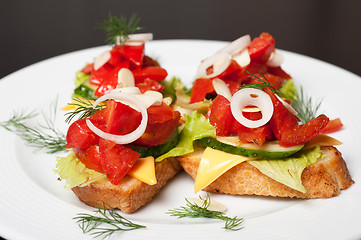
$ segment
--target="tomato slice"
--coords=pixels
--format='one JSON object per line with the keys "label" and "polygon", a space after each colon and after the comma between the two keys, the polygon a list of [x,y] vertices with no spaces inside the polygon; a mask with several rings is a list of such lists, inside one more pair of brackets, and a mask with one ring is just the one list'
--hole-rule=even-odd
{"label": "tomato slice", "polygon": [[114,89],[115,89],[118,83],[118,74],[119,70],[123,68],[128,68],[129,70],[129,63],[128,61],[124,61],[120,63],[115,67],[111,70],[104,76],[102,81],[96,90],[94,94],[95,96],[100,97]]}
{"label": "tomato slice", "polygon": [[142,66],[143,67],[153,66],[160,67],[160,64],[154,59],[148,56],[144,55],[143,59]]}
{"label": "tomato slice", "polygon": [[140,123],[142,118],[141,113],[128,106],[124,104],[113,100],[108,100],[107,104],[105,116],[105,120],[106,132],[109,133],[119,135],[124,135],[129,133],[133,131],[138,127]]}
{"label": "tomato slice", "polygon": [[141,83],[146,79],[151,79],[157,81],[162,81],[166,78],[168,74],[167,71],[163,68],[155,66],[151,66],[147,67],[134,69],[133,72],[132,70],[134,77],[136,83]]}
{"label": "tomato slice", "polygon": [[256,128],[248,128],[240,124],[237,127],[237,131],[239,139],[242,143],[254,143],[255,145],[262,146],[265,141],[273,140],[274,139],[274,135],[271,128],[269,124]]}
{"label": "tomato slice", "polygon": [[330,120],[330,121],[327,125],[321,132],[321,133],[326,134],[332,133],[338,131],[343,127],[343,123],[342,123],[340,118],[335,118],[337,119]]}
{"label": "tomato slice", "polygon": [[178,111],[175,111],[173,115],[172,119],[169,120],[165,122],[157,123],[151,123],[153,124],[148,123],[145,133],[134,143],[145,146],[156,146],[164,143],[173,132],[178,125],[179,124],[180,114]]}
{"label": "tomato slice", "polygon": [[280,67],[268,67],[268,72],[273,75],[278,76],[284,79],[289,79],[293,78]]}
{"label": "tomato slice", "polygon": [[199,78],[194,81],[192,89],[190,103],[193,103],[203,101],[206,97],[206,95],[211,93],[215,93],[215,91],[212,83],[212,79],[203,78]]}
{"label": "tomato slice", "polygon": [[123,57],[132,63],[132,68],[138,68],[142,65],[142,61],[144,56],[144,42],[143,44],[125,45],[119,46],[117,49]]}
{"label": "tomato slice", "polygon": [[113,66],[114,67],[115,67],[123,61],[124,61],[124,60],[121,55],[119,51],[115,48],[113,48],[110,52],[111,57],[108,61],[107,63]]}
{"label": "tomato slice", "polygon": [[[227,76],[236,72],[240,70],[241,68],[238,63],[234,60],[231,60],[230,64],[227,68],[227,69],[223,71],[223,72],[218,75],[214,77],[212,77],[212,79],[216,78],[220,78],[222,79]],[[209,75],[213,73],[213,65],[206,70],[207,71],[207,75]]]}
{"label": "tomato slice", "polygon": [[314,119],[313,119],[306,123],[287,130],[287,131],[283,132],[279,144],[282,146],[286,147],[293,146],[306,143],[307,142],[319,134],[326,126],[329,122],[330,121],[327,116],[323,115],[321,115]]}
{"label": "tomato slice", "polygon": [[107,63],[103,65],[103,66],[96,70],[94,69],[94,65],[93,67],[91,76],[90,80],[90,84],[91,83],[95,85],[100,85],[100,84],[108,73],[113,69],[113,66]]}
{"label": "tomato slice", "polygon": [[223,96],[222,95],[218,95],[213,101],[209,108],[208,112],[207,112],[206,116],[213,127],[214,126],[216,129],[216,134],[220,136],[226,136],[231,126],[233,119],[234,119],[231,110],[230,105],[230,101]]}
{"label": "tomato slice", "polygon": [[161,105],[157,106],[151,106],[147,109],[148,117],[148,123],[151,124],[158,123],[162,123],[170,120],[174,118],[174,113],[173,111],[167,104],[163,103]]}
{"label": "tomato slice", "polygon": [[93,70],[93,64],[88,64],[82,68],[81,71],[82,72],[86,74],[91,74]]}
{"label": "tomato slice", "polygon": [[266,63],[269,58],[271,54],[275,49],[275,41],[273,37],[268,33],[263,33],[258,37],[253,39],[253,40],[248,48],[251,59],[251,61],[261,63]]}
{"label": "tomato slice", "polygon": [[[97,144],[99,140],[99,137],[91,130],[89,128],[86,123],[86,119],[80,119],[71,124],[68,130],[66,138],[67,143],[66,148],[82,148]],[[91,120],[92,123],[99,128],[104,124],[104,121],[100,120],[92,119]]]}
{"label": "tomato slice", "polygon": [[120,182],[135,163],[138,158],[139,158],[140,154],[122,145],[116,144],[115,142],[103,139],[100,139],[99,144],[99,149],[101,156],[101,163],[102,167],[110,182],[115,185],[118,185]]}
{"label": "tomato slice", "polygon": [[138,87],[141,92],[142,93],[143,93],[150,90],[161,92],[164,88],[165,87],[158,82],[154,80],[147,78],[148,79],[144,79],[143,82],[139,83],[136,83],[135,86]]}
{"label": "tomato slice", "polygon": [[270,96],[274,106],[274,110],[273,115],[269,122],[273,132],[277,139],[281,139],[283,133],[290,129],[293,129],[298,126],[298,122],[299,122],[298,118],[290,112],[276,96],[270,89],[265,89],[265,92]]}
{"label": "tomato slice", "polygon": [[79,160],[88,168],[96,171],[100,173],[104,173],[104,171],[101,164],[101,155],[99,151],[99,147],[97,145],[93,145],[85,148],[73,148],[73,151]]}

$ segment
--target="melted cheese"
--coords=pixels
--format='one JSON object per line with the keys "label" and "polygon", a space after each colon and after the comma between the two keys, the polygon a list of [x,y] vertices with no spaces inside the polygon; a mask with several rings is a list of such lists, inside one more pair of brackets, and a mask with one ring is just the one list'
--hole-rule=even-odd
{"label": "melted cheese", "polygon": [[217,150],[207,147],[204,152],[199,166],[194,186],[195,192],[197,192],[205,188],[220,176],[227,171],[233,167],[243,162],[248,160],[252,160],[252,158],[241,156],[223,152],[224,151]]}
{"label": "melted cheese", "polygon": [[316,147],[318,144],[320,147],[325,146],[331,146],[340,145],[343,143],[338,140],[327,135],[321,134],[320,134],[308,142],[307,143],[304,147],[303,149],[310,149]]}
{"label": "melted cheese", "polygon": [[138,159],[136,163],[132,168],[127,174],[147,184],[151,185],[155,185],[157,182],[155,174],[155,167],[154,158],[152,157],[145,157],[147,158],[142,158]]}

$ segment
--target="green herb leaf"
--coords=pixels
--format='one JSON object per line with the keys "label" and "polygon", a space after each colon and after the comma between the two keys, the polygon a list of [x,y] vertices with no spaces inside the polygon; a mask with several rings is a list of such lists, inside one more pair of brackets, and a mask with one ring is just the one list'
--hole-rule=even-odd
{"label": "green herb leaf", "polygon": [[93,106],[93,102],[88,99],[79,98],[75,98],[74,100],[73,98],[73,103],[71,103],[68,105],[76,106],[75,110],[67,113],[64,115],[67,116],[67,117],[65,121],[66,123],[70,123],[75,116],[79,115],[78,119],[88,118],[92,116],[98,111],[106,107],[106,104],[98,104],[94,109]]}
{"label": "green herb leaf", "polygon": [[295,100],[291,101],[293,108],[297,111],[298,115],[297,115],[299,119],[300,119],[302,123],[306,123],[312,119],[316,118],[317,114],[317,110],[318,111],[322,101],[319,101],[315,103],[311,97],[306,96],[304,92],[302,87],[300,87],[300,94],[298,94],[298,98]]}
{"label": "green herb leaf", "polygon": [[186,218],[184,217],[193,218],[210,218],[217,219],[221,220],[226,222],[225,223],[224,228],[230,230],[237,231],[242,229],[244,227],[240,226],[243,222],[243,218],[241,218],[235,217],[231,218],[227,216],[222,212],[209,210],[208,208],[210,204],[210,198],[208,194],[206,198],[199,197],[203,202],[202,206],[198,206],[197,204],[189,202],[186,198],[187,205],[182,207],[167,211],[169,212],[166,213],[179,218]]}
{"label": "green herb leaf", "polygon": [[111,208],[107,210],[105,205],[103,202],[103,207],[102,209],[98,207],[97,210],[93,211],[96,214],[94,215],[82,213],[78,214],[77,217],[72,218],[77,221],[78,226],[82,229],[83,233],[89,233],[96,237],[103,237],[103,239],[111,236],[113,233],[118,232],[129,231],[144,228],[147,226],[136,224],[127,219],[123,217],[115,210]]}
{"label": "green herb leaf", "polygon": [[7,130],[14,133],[24,140],[28,146],[35,148],[36,151],[45,150],[46,153],[50,153],[63,152],[67,151],[66,146],[66,139],[64,134],[54,127],[55,123],[56,116],[57,104],[52,104],[53,109],[49,115],[42,113],[45,123],[44,125],[39,125],[36,127],[31,127],[23,122],[32,119],[39,114],[33,112],[27,113],[23,112],[17,113],[15,112],[11,118],[8,121],[0,122],[0,126],[1,126]]}
{"label": "green herb leaf", "polygon": [[239,89],[248,88],[255,88],[261,90],[263,90],[263,88],[268,88],[273,92],[279,95],[283,95],[277,89],[272,86],[266,77],[262,74],[261,73],[261,77],[259,77],[253,74],[248,71],[247,72],[251,78],[253,78],[256,82],[257,83],[248,84],[244,84],[239,87]]}
{"label": "green herb leaf", "polygon": [[117,17],[110,14],[109,13],[108,19],[102,23],[98,24],[97,27],[106,31],[107,33],[106,42],[110,45],[121,44],[125,42],[128,38],[128,34],[132,34],[136,31],[144,28],[138,26],[140,19],[136,14],[132,14],[129,20],[124,16]]}

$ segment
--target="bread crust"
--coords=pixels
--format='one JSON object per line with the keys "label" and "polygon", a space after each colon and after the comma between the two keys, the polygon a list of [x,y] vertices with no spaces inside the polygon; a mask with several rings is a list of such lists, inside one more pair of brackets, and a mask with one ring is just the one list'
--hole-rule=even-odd
{"label": "bread crust", "polygon": [[[349,188],[354,182],[351,177],[345,162],[340,153],[335,147],[321,147],[322,152],[325,157],[321,159],[315,164],[307,167],[303,172],[301,178],[303,184],[307,191],[303,193],[288,187],[276,181],[260,172],[257,168],[246,162],[237,165],[222,175],[203,190],[210,192],[237,195],[256,195],[277,197],[304,198],[329,198],[339,195],[341,190]],[[201,157],[204,148],[198,148],[195,153],[178,158],[184,170],[195,180]]]}
{"label": "bread crust", "polygon": [[75,187],[71,189],[79,199],[82,202],[93,207],[103,207],[103,202],[107,208],[116,208],[126,213],[132,213],[152,200],[155,195],[159,192],[161,188],[165,186],[167,182],[183,169],[181,167],[177,160],[173,158],[169,158],[155,164],[155,170],[157,182],[155,185],[149,185],[140,181],[130,176],[126,175],[118,185],[111,184],[107,179],[99,182],[95,182],[83,187]]}

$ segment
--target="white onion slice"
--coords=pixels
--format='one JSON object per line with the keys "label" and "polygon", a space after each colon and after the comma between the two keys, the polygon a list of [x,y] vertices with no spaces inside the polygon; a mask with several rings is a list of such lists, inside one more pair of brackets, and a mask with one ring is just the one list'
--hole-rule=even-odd
{"label": "white onion slice", "polygon": [[274,67],[278,67],[283,63],[284,59],[283,55],[281,53],[277,52],[273,52],[269,58],[266,64],[267,66]]}
{"label": "white onion slice", "polygon": [[229,100],[230,100],[232,96],[230,91],[228,87],[224,81],[218,78],[214,78],[216,79],[213,79],[212,83],[215,90],[218,95],[222,95],[223,96]]}
{"label": "white onion slice", "polygon": [[141,94],[141,92],[138,87],[124,87],[122,88],[117,88],[110,91],[113,92],[121,92],[131,94]]}
{"label": "white onion slice", "polygon": [[298,113],[289,103],[285,101],[280,97],[276,94],[275,94],[276,96],[289,111],[290,112],[294,115],[297,116],[298,114]]}
{"label": "white onion slice", "polygon": [[111,56],[110,52],[108,51],[106,51],[104,52],[97,57],[96,58],[94,61],[94,70],[97,70],[110,60]]}
{"label": "white onion slice", "polygon": [[157,106],[161,105],[163,101],[163,97],[162,93],[155,91],[149,90],[142,94],[139,94],[135,95],[143,104],[146,108],[150,107],[151,106]]}
{"label": "white onion slice", "polygon": [[234,56],[233,55],[233,60],[235,60],[241,67],[245,67],[250,64],[251,60],[249,52],[247,48],[245,49],[238,54]]}
{"label": "white onion slice", "polygon": [[[265,125],[271,118],[273,114],[274,107],[270,96],[266,93],[258,89],[250,88],[245,88],[236,92],[233,96],[231,100],[231,111],[236,120],[244,126],[250,128],[256,128]],[[245,107],[250,105],[256,106],[261,109],[262,114],[262,118],[258,120],[249,120],[243,116],[242,112]]]}
{"label": "white onion slice", "polygon": [[130,87],[134,87],[135,85],[135,81],[133,73],[130,70],[126,68],[121,68],[118,73],[118,83],[117,88]]}
{"label": "white onion slice", "polygon": [[132,102],[138,109],[142,115],[142,119],[140,125],[132,132],[125,135],[117,135],[106,133],[101,130],[92,124],[90,120],[86,118],[86,123],[91,130],[101,138],[113,141],[118,144],[127,144],[131,143],[135,141],[142,136],[146,129],[148,120],[148,116],[147,111],[145,107],[141,101],[136,97],[129,94],[118,92],[111,92],[99,98],[94,102],[93,107],[94,108],[101,102],[110,99]]}
{"label": "white onion slice", "polygon": [[230,54],[233,56],[239,53],[249,46],[251,42],[251,38],[250,35],[245,35],[233,41],[229,44],[218,51],[217,53],[225,52]]}
{"label": "white onion slice", "polygon": [[145,42],[148,41],[153,40],[153,34],[151,33],[140,33],[138,34],[130,34],[128,35],[128,39],[132,41],[141,41]]}
{"label": "white onion slice", "polygon": [[[218,53],[210,57],[203,60],[199,66],[197,72],[198,77],[211,78],[217,76],[223,72],[227,69],[231,62],[231,55],[227,53]],[[213,66],[213,73],[208,75],[207,73],[207,69],[212,66]]]}

